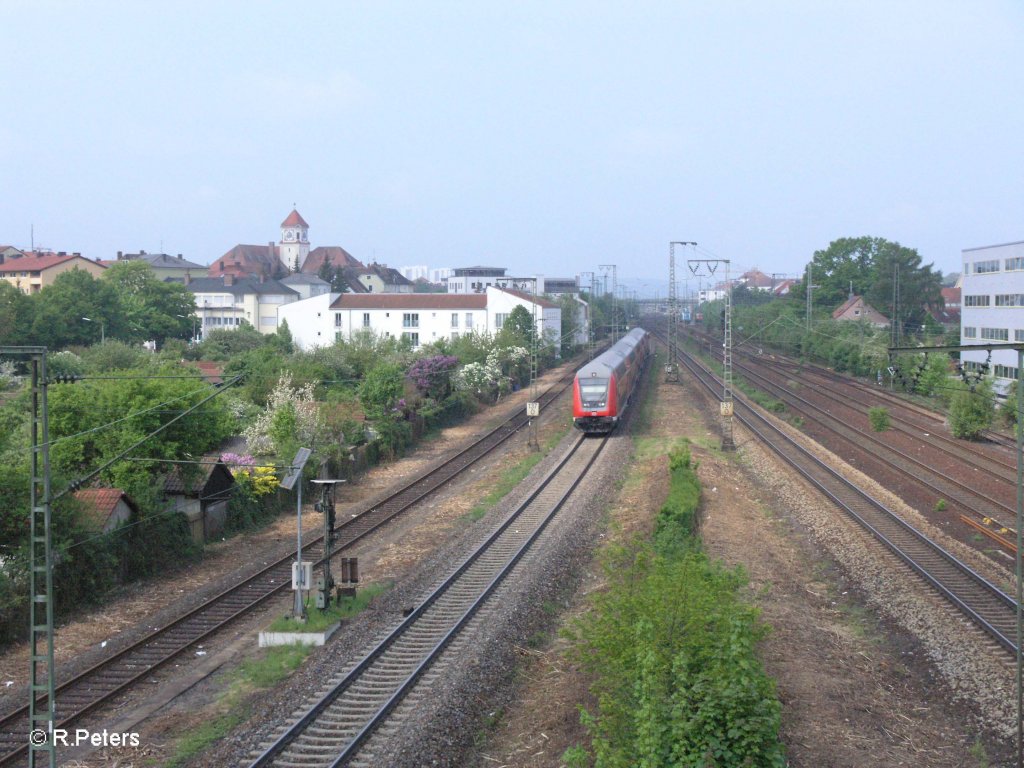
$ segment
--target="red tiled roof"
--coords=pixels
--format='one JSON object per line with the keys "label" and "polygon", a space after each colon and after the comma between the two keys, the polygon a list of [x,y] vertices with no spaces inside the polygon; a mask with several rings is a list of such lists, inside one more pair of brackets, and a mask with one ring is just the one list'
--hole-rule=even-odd
{"label": "red tiled roof", "polygon": [[81,502],[83,506],[83,510],[89,521],[94,523],[101,528],[105,526],[110,516],[114,511],[117,505],[123,498],[126,504],[136,510],[136,505],[121,489],[113,488],[88,488],[79,490],[74,493],[74,498]]}
{"label": "red tiled roof", "polygon": [[309,226],[297,211],[298,210],[293,209],[286,219],[281,224],[282,227],[289,227],[297,225],[308,228]]}
{"label": "red tiled roof", "polygon": [[320,246],[310,251],[300,269],[302,273],[317,274],[325,263],[337,268],[346,268],[351,267],[364,268],[363,264],[344,249],[338,246]]}
{"label": "red tiled roof", "polygon": [[399,294],[356,294],[346,293],[340,295],[331,305],[330,309],[422,309],[454,310],[487,309],[487,298],[485,294],[417,294],[413,293]]}
{"label": "red tiled roof", "polygon": [[0,273],[20,271],[41,271],[72,260],[83,260],[101,267],[106,268],[102,263],[89,260],[79,255],[63,255],[50,254],[41,256],[26,256],[8,261],[0,265]]}
{"label": "red tiled roof", "polygon": [[211,361],[196,361],[191,364],[200,369],[201,373],[207,377],[207,382],[211,384],[219,384],[224,382],[222,376],[225,364]]}
{"label": "red tiled roof", "polygon": [[265,275],[269,277],[283,276],[287,274],[287,270],[281,262],[278,253],[278,247],[271,245],[260,245],[240,244],[235,246],[209,266],[208,274],[213,277],[217,277],[228,274],[238,277],[249,275]]}
{"label": "red tiled roof", "polygon": [[941,289],[941,294],[946,304],[961,304],[961,288],[957,287],[945,287]]}

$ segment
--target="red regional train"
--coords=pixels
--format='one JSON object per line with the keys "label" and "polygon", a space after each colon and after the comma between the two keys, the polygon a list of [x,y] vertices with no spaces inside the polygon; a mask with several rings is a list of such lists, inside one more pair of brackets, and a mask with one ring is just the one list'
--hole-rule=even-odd
{"label": "red regional train", "polygon": [[587,433],[604,433],[614,429],[625,410],[650,353],[649,333],[638,328],[631,331],[608,350],[589,362],[576,373],[573,388],[573,414],[574,426]]}

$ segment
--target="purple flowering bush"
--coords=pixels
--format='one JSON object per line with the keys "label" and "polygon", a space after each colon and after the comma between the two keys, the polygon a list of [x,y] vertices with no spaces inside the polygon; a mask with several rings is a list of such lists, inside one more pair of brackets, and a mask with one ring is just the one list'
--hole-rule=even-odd
{"label": "purple flowering bush", "polygon": [[420,394],[425,397],[429,397],[437,401],[443,400],[451,391],[451,377],[458,365],[458,358],[448,355],[435,355],[418,359],[409,369],[408,376]]}

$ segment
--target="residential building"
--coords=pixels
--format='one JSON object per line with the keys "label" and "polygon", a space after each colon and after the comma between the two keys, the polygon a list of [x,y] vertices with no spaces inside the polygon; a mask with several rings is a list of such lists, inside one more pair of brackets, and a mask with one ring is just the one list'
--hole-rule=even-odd
{"label": "residential building", "polygon": [[183,258],[182,253],[175,256],[162,253],[151,254],[141,249],[139,253],[125,253],[118,250],[116,260],[105,260],[100,262],[107,267],[122,261],[142,261],[150,265],[157,279],[169,282],[184,283],[186,276],[197,278],[207,276],[209,267],[192,262]]}
{"label": "residential building", "polygon": [[484,293],[487,287],[496,284],[498,279],[505,276],[506,268],[476,266],[475,267],[459,268],[454,269],[452,275],[447,278],[447,289],[449,294],[458,293],[464,294],[473,293]]}
{"label": "residential building", "polygon": [[[407,338],[414,348],[443,338],[456,339],[469,332],[496,334],[516,306],[522,306],[533,315],[532,296],[516,291],[504,290],[491,286],[482,293],[438,294],[421,293],[403,294],[376,294],[332,293],[289,304],[280,308],[279,317],[287,321],[294,343],[304,349],[329,345],[338,340],[348,340],[361,331],[367,330],[379,335]],[[537,298],[537,325],[546,338],[558,339],[561,332],[561,310],[559,305],[545,299]]]}
{"label": "residential building", "polygon": [[841,305],[833,311],[832,318],[838,321],[865,321],[875,327],[881,328],[888,327],[890,323],[889,319],[865,302],[862,296],[852,295]]}
{"label": "residential building", "polygon": [[266,279],[280,279],[295,271],[316,275],[325,263],[335,267],[363,267],[361,263],[342,248],[335,246],[323,246],[311,249],[308,235],[310,226],[294,208],[280,226],[280,239],[278,243],[270,242],[266,245],[238,244],[210,265],[208,276],[219,277],[231,274],[237,277],[262,277]]}
{"label": "residential building", "polygon": [[371,263],[365,267],[348,270],[364,288],[366,293],[414,293],[414,284],[397,270],[390,268],[383,264]]}
{"label": "residential building", "polygon": [[16,257],[6,256],[0,259],[0,278],[12,284],[27,294],[37,293],[45,287],[52,284],[59,274],[74,269],[81,269],[98,278],[102,275],[106,268],[103,264],[83,257],[78,253],[69,254],[65,252],[49,253],[41,253],[29,251],[22,256]]}
{"label": "residential building", "polygon": [[207,277],[189,281],[184,285],[195,297],[199,325],[197,337],[202,338],[208,330],[237,328],[246,321],[262,333],[268,334],[276,332],[278,325],[278,311],[281,306],[299,300],[300,292],[276,280],[249,278],[236,279],[234,275],[228,274],[221,277]]}
{"label": "residential building", "polygon": [[299,293],[299,300],[310,298],[310,297],[329,293],[331,289],[331,285],[326,281],[321,279],[313,274],[308,274],[299,272],[288,276],[279,281],[280,283],[291,288]]}
{"label": "residential building", "polygon": [[[963,266],[961,289],[961,345],[1024,342],[1024,241],[1010,243],[966,249],[962,251]],[[986,371],[994,375],[996,388],[1002,393],[1017,376],[1017,352],[1013,350],[1000,350],[991,352],[991,359],[987,351],[962,351],[961,359],[967,371]]]}

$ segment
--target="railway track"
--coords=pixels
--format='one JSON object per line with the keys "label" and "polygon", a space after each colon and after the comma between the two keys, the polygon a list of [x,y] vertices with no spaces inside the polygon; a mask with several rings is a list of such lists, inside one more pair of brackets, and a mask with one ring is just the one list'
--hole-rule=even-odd
{"label": "railway track", "polygon": [[[296,555],[293,550],[263,569],[84,671],[56,686],[57,712],[56,728],[67,728],[153,673],[192,646],[215,633],[272,597],[290,588],[292,563]],[[362,509],[336,527],[336,543],[331,555],[337,554],[384,525],[451,480],[477,461],[491,452],[528,423],[527,417],[521,410],[455,455],[429,470],[396,492]],[[0,766],[10,766],[23,763],[28,751],[29,718],[27,704],[0,717]],[[571,384],[574,370],[570,370],[538,398],[543,410]],[[303,547],[304,556],[321,563],[322,535],[310,539]]]}
{"label": "railway track", "polygon": [[596,460],[609,437],[589,438],[579,434],[566,454],[522,504],[401,623],[360,660],[330,682],[326,693],[317,697],[296,720],[279,731],[274,741],[253,755],[252,768],[267,766],[312,767],[380,764],[373,755],[360,754],[369,739],[442,656],[555,517]]}
{"label": "railway track", "polygon": [[[1012,532],[1005,537],[992,537],[1004,547],[1013,550],[1014,524],[1005,521],[1015,520],[1016,468],[1001,455],[995,455],[943,435],[938,431],[923,431],[935,427],[909,421],[900,417],[898,409],[890,413],[891,426],[921,445],[955,459],[959,477],[936,466],[938,460],[924,453],[917,455],[899,449],[877,432],[856,426],[858,420],[866,427],[868,409],[878,401],[865,398],[854,403],[848,393],[848,380],[836,376],[845,386],[841,395],[824,386],[807,387],[804,371],[800,379],[818,400],[825,400],[834,406],[821,405],[799,394],[792,381],[782,384],[752,367],[772,369],[772,365],[755,356],[736,355],[751,360],[750,366],[734,360],[734,369],[753,385],[779,399],[794,411],[808,416],[822,427],[837,435],[850,452],[860,456],[862,464],[878,464],[886,469],[898,472],[907,481],[923,489],[922,494],[955,505],[965,519],[995,521],[995,531],[1002,527]],[[994,528],[985,524],[980,530],[991,537]],[[985,487],[979,487],[978,476],[986,477]],[[787,366],[782,369],[792,374],[792,370]]]}
{"label": "railway track", "polygon": [[[767,418],[748,405],[741,396],[735,399],[735,417],[790,466],[883,544],[936,591],[995,639],[1007,652],[1016,653],[1016,601],[943,548],[805,449]],[[687,353],[681,350],[681,361],[716,400],[721,389],[719,380]]]}

